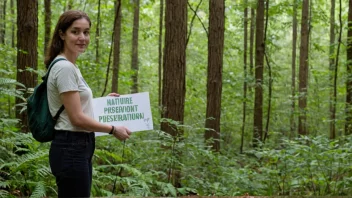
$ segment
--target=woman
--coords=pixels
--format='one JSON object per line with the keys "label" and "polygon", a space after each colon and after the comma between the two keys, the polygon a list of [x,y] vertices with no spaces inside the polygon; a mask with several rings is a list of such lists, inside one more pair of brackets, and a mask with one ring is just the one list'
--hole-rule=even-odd
{"label": "woman", "polygon": [[[60,115],[55,126],[55,137],[51,144],[49,159],[52,172],[56,179],[59,197],[89,197],[90,193],[92,178],[92,158],[95,147],[95,140],[94,131],[104,132],[112,134],[119,140],[124,140],[128,138],[131,133],[126,127],[120,126],[112,126],[100,123],[94,120],[93,115],[92,99],[93,99],[91,90],[83,78],[79,69],[75,63],[79,55],[84,52],[89,43],[91,22],[86,13],[79,11],[70,10],[61,15],[57,24],[52,38],[51,43],[48,47],[48,53],[45,60],[47,67],[55,58],[64,58],[67,60],[62,60],[57,62],[53,65],[48,78],[48,98],[50,111],[53,116],[63,104],[65,109]],[[113,93],[109,96],[119,96],[119,94]]]}

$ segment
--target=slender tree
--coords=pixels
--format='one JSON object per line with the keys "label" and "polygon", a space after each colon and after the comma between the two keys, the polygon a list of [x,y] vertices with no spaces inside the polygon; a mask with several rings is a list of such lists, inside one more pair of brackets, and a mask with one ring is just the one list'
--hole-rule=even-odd
{"label": "slender tree", "polygon": [[45,32],[44,39],[44,54],[46,54],[47,47],[49,43],[51,34],[51,13],[52,15],[51,8],[51,0],[45,0],[44,3],[44,10],[45,14],[44,19]]}
{"label": "slender tree", "polygon": [[216,151],[220,151],[220,126],[221,106],[222,84],[223,53],[224,44],[225,14],[224,16],[225,4],[225,0],[209,0],[209,8],[210,12],[209,17],[209,25],[208,48],[208,64],[207,87],[207,93],[206,120],[205,127],[211,130],[206,130],[204,136],[206,140],[213,139],[211,144],[212,148]]}
{"label": "slender tree", "polygon": [[336,132],[335,121],[336,115],[336,110],[334,92],[334,83],[335,59],[335,9],[335,0],[331,0],[330,19],[330,39],[329,60],[329,68],[330,72],[329,76],[330,88],[330,103],[329,101],[330,109],[330,138],[334,140]]}
{"label": "slender tree", "polygon": [[295,117],[295,112],[296,104],[295,100],[296,88],[296,64],[297,40],[297,8],[298,4],[297,0],[293,0],[293,19],[292,24],[293,22],[292,29],[292,50],[291,69],[291,105],[290,122],[290,126],[291,132],[290,137],[294,134],[296,126]]}
{"label": "slender tree", "polygon": [[[29,67],[33,69],[37,69],[37,60],[38,56],[37,52],[38,30],[38,1],[28,0],[17,1],[17,28],[18,26],[17,35],[17,81],[23,84],[26,88],[34,87],[37,83],[37,76],[35,72],[30,72],[25,68]],[[27,116],[25,112],[20,114],[19,107],[16,112],[16,117],[21,120],[22,124],[22,129],[27,131]],[[19,104],[25,102],[20,99],[16,97],[16,104]],[[21,87],[17,86],[16,89],[21,89]],[[27,96],[25,93],[25,97]]]}
{"label": "slender tree", "polygon": [[225,2],[221,0],[219,1],[210,0],[209,5],[210,14],[209,17],[209,25],[208,48],[208,65],[207,88],[207,106],[206,115],[207,119],[205,125],[206,128],[211,130],[206,130],[205,135],[206,140],[213,138],[212,147],[215,151],[220,151],[220,125],[221,105],[222,83],[222,68],[223,58],[224,36],[224,8]]}
{"label": "slender tree", "polygon": [[263,141],[264,144],[268,136],[270,120],[271,116],[271,110],[272,92],[272,86],[273,82],[272,77],[272,70],[268,54],[268,52],[266,49],[266,42],[268,26],[269,16],[269,0],[266,0],[266,6],[265,11],[266,17],[265,17],[264,36],[264,53],[267,66],[268,70],[269,77],[268,88],[268,98],[267,117],[266,121],[265,130]]}
{"label": "slender tree", "polygon": [[2,11],[4,10],[3,5],[4,7],[4,3],[2,0],[0,3],[0,44],[4,44],[5,42],[5,35],[3,31],[4,31],[4,27],[3,29],[4,24],[6,24],[4,18],[5,16]]}
{"label": "slender tree", "polygon": [[[11,28],[11,47],[13,47],[14,49],[15,45],[15,23],[12,23]],[[10,0],[11,16],[14,16],[15,14],[15,5],[14,0]]]}
{"label": "slender tree", "polygon": [[[339,0],[339,23],[340,29],[339,27],[338,43],[336,55],[334,71],[333,84],[333,97],[334,99],[333,104],[334,114],[336,114],[337,93],[337,80],[338,76],[337,76],[339,64],[339,59],[342,36],[343,25],[342,18],[342,4],[341,0]],[[329,138],[334,139],[336,135],[335,133]],[[337,116],[334,116],[334,121],[333,119],[334,125],[334,132],[335,130],[335,117]]]}
{"label": "slender tree", "polygon": [[352,134],[352,0],[349,0],[348,22],[347,35],[347,65],[347,71],[346,90],[346,113],[345,134],[347,135]]}
{"label": "slender tree", "polygon": [[251,8],[251,13],[250,24],[251,22],[250,29],[250,39],[249,44],[250,42],[249,51],[250,56],[249,61],[249,73],[251,77],[251,79],[254,75],[253,69],[254,67],[254,44],[255,28],[256,19],[255,10],[254,8]]}
{"label": "slender tree", "polygon": [[163,56],[162,49],[163,42],[162,44],[163,33],[163,29],[164,11],[164,0],[160,0],[160,4],[159,19],[159,31],[158,54],[158,92],[158,96],[159,94],[158,100],[158,104],[159,108],[161,106],[162,96],[162,60]]}
{"label": "slender tree", "polygon": [[[11,25],[10,25],[11,45],[12,48],[15,48],[15,29],[16,23],[14,22],[12,22],[12,20],[15,21],[14,17],[15,15],[15,5],[14,0],[10,0],[10,12],[11,18],[10,16]],[[12,117],[15,112],[12,107],[13,107],[13,98],[10,96],[8,96],[8,113],[9,117]],[[16,65],[16,57],[13,57],[12,59],[13,65]]]}
{"label": "slender tree", "polygon": [[98,9],[97,18],[96,27],[95,42],[96,46],[95,49],[96,53],[95,57],[95,61],[99,66],[100,60],[100,56],[99,52],[100,44],[100,34],[101,18],[101,0],[98,0]]}
{"label": "slender tree", "polygon": [[244,62],[243,67],[244,74],[243,93],[243,107],[242,118],[241,137],[240,152],[243,153],[244,135],[245,129],[246,115],[247,91],[247,57],[248,31],[248,1],[246,0],[244,2],[245,9],[244,7],[244,51],[243,58]]}
{"label": "slender tree", "polygon": [[258,141],[261,142],[263,135],[263,83],[264,61],[264,20],[265,4],[265,0],[258,0],[257,10],[256,15],[256,32],[255,41],[256,47],[255,45],[256,50],[255,57],[255,79],[256,83],[255,88],[254,117],[253,140],[253,145],[254,147],[258,146]]}
{"label": "slender tree", "polygon": [[132,83],[131,92],[133,93],[137,93],[138,91],[138,75],[139,71],[138,58],[138,43],[139,23],[139,11],[140,1],[138,0],[134,0],[134,17],[133,24],[132,43],[132,53],[131,64],[131,68],[133,72],[132,79]]}
{"label": "slender tree", "polygon": [[114,22],[113,45],[113,66],[112,83],[112,87],[111,91],[117,93],[118,93],[118,80],[119,75],[120,55],[120,51],[121,31],[121,17],[122,17],[121,13],[121,9],[122,5],[121,4],[121,0],[116,0],[115,7],[115,18]]}
{"label": "slender tree", "polygon": [[[162,118],[173,120],[182,124],[184,119],[184,113],[185,93],[186,89],[185,85],[186,63],[186,48],[187,26],[187,0],[167,0],[166,3],[165,28],[165,46],[163,66],[163,76],[162,99]],[[161,122],[161,130],[167,132],[176,138],[183,136],[183,130],[171,122]],[[176,166],[175,168],[169,177],[169,181],[171,182],[177,187],[181,187],[181,180],[180,171]],[[175,157],[179,157],[180,153],[177,153]],[[173,181],[170,181],[171,177]]]}
{"label": "slender tree", "polygon": [[0,42],[1,44],[5,44],[5,40],[6,24],[6,14],[7,0],[3,0],[0,4]]}
{"label": "slender tree", "polygon": [[[2,24],[0,23],[0,44],[6,44],[6,20],[7,4],[7,0],[4,0],[3,2],[3,6],[2,13],[0,13],[0,16],[3,15],[0,18],[0,22],[2,20]],[[8,115],[11,117],[12,108],[10,107],[14,106],[11,104],[11,96],[9,96],[7,97],[8,103],[7,107]],[[11,5],[11,2],[10,3]],[[10,89],[10,86],[9,87]]]}
{"label": "slender tree", "polygon": [[308,81],[308,55],[309,49],[308,51],[309,41],[309,26],[308,22],[309,14],[309,0],[303,0],[302,3],[302,9],[301,30],[301,34],[300,55],[299,78],[299,110],[300,108],[299,117],[299,121],[298,134],[301,135],[307,135],[308,133],[308,126],[306,114],[307,103]]}
{"label": "slender tree", "polygon": [[[3,37],[5,38],[6,35],[6,22],[7,8],[7,2],[8,2],[7,0],[3,0],[3,33],[1,33],[5,36]],[[4,44],[5,43],[5,39],[4,40]]]}

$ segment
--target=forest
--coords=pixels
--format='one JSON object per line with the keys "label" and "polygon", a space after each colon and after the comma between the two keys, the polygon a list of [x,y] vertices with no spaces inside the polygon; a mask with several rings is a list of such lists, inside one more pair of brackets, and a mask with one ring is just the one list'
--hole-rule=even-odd
{"label": "forest", "polygon": [[50,143],[41,143],[34,140],[27,127],[26,100],[41,81],[46,71],[44,60],[46,49],[58,19],[64,11],[72,9],[86,11],[92,22],[89,47],[79,58],[77,64],[96,98],[112,92],[123,94],[149,92],[154,130],[134,132],[127,141],[119,141],[109,136],[96,137],[96,147],[93,160],[93,172],[92,197],[130,196],[149,197],[208,196],[339,196],[352,197],[352,0],[141,0],[0,0],[0,197],[57,197],[55,179],[51,172],[48,159]]}

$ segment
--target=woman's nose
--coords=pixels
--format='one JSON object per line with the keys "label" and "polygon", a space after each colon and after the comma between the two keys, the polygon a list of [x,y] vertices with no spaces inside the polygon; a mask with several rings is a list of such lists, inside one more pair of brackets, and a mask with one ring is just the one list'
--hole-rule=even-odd
{"label": "woman's nose", "polygon": [[78,38],[81,40],[83,40],[87,39],[87,37],[83,32],[79,34]]}

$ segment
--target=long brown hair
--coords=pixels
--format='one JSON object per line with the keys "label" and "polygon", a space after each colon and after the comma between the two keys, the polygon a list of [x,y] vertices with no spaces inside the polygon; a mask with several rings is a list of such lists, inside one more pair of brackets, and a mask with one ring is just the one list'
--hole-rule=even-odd
{"label": "long brown hair", "polygon": [[90,19],[86,13],[81,11],[75,10],[71,10],[64,12],[60,17],[55,28],[51,41],[47,49],[46,57],[45,58],[44,63],[48,69],[48,67],[50,64],[55,58],[58,55],[63,51],[64,46],[64,42],[60,37],[60,31],[64,33],[65,33],[68,28],[72,25],[74,21],[84,18],[85,19],[89,22],[89,26],[91,26],[91,22]]}

